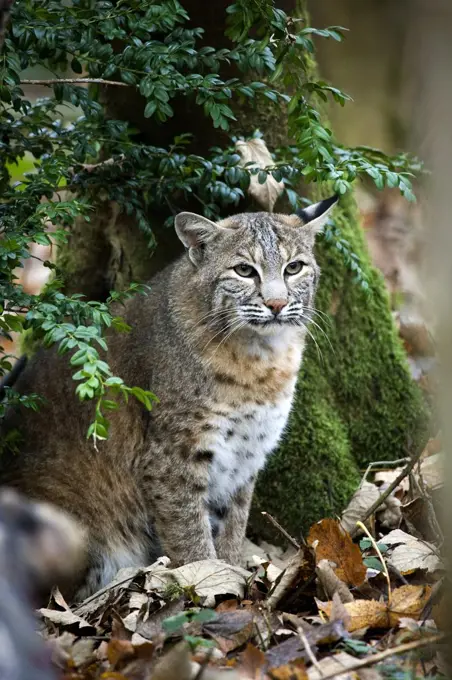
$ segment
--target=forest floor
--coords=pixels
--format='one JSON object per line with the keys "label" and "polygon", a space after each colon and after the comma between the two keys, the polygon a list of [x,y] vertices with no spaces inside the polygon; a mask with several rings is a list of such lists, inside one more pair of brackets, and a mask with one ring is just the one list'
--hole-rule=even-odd
{"label": "forest floor", "polygon": [[[443,458],[440,439],[432,439],[418,458],[374,465],[367,470],[352,500],[340,519],[324,519],[312,526],[305,540],[299,543],[281,528],[281,546],[246,544],[243,567],[233,567],[219,560],[205,560],[173,569],[167,557],[144,569],[122,569],[112,583],[74,608],[68,605],[57,590],[46,608],[40,610],[44,634],[53,651],[53,658],[64,680],[275,680],[384,679],[434,678],[445,676],[446,638],[444,634],[445,607],[443,595],[444,566],[441,555],[443,537],[438,521],[443,474]],[[267,515],[262,521],[278,522]]]}

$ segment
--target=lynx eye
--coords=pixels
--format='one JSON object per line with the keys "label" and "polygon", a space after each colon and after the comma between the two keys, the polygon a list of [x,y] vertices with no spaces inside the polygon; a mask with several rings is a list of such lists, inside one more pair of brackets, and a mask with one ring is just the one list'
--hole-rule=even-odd
{"label": "lynx eye", "polygon": [[305,265],[302,261],[293,261],[287,265],[285,269],[285,273],[288,275],[295,275],[301,272],[301,271]]}
{"label": "lynx eye", "polygon": [[253,277],[257,275],[257,273],[255,269],[251,266],[243,263],[238,265],[234,267],[234,270],[239,276],[247,278]]}

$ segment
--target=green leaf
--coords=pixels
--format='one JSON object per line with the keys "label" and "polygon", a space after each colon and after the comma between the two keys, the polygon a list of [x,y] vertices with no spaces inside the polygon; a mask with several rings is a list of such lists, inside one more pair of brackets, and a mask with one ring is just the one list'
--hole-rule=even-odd
{"label": "green leaf", "polygon": [[366,567],[382,572],[384,572],[384,567],[381,562],[377,557],[371,556],[363,559],[363,561]]}

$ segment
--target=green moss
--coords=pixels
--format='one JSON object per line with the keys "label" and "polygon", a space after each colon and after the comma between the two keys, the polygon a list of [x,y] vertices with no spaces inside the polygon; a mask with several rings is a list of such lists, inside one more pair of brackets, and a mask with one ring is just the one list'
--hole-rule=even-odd
{"label": "green moss", "polygon": [[316,307],[328,315],[328,321],[315,318],[329,338],[310,325],[322,357],[312,341],[308,342],[289,428],[283,442],[259,480],[251,522],[252,531],[275,538],[258,513],[264,509],[272,514],[295,536],[324,516],[339,514],[356,488],[361,469],[373,460],[386,460],[405,456],[408,442],[415,446],[426,436],[427,416],[420,391],[411,379],[403,349],[392,320],[387,292],[380,274],[371,266],[352,196],[343,198],[333,217],[352,250],[359,255],[370,289],[367,293],[354,279],[335,243],[324,239],[319,242],[317,255],[322,271]]}

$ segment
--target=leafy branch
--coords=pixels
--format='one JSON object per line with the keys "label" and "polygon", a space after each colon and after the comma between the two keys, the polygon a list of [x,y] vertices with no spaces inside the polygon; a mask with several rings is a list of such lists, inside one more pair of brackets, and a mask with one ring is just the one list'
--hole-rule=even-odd
{"label": "leafy branch", "polygon": [[[152,249],[156,243],[149,216],[156,207],[169,227],[188,199],[196,199],[204,215],[214,219],[240,204],[255,173],[263,183],[269,174],[284,183],[287,197],[295,209],[300,201],[295,189],[299,181],[328,182],[338,194],[347,193],[358,178],[370,177],[378,188],[397,187],[409,201],[414,198],[410,179],[421,170],[419,162],[404,154],[392,157],[367,147],[348,148],[340,145],[322,121],[319,108],[328,98],[343,106],[351,100],[347,94],[312,75],[310,61],[317,39],[343,40],[344,27],[315,28],[275,7],[271,0],[238,0],[227,9],[229,47],[218,49],[205,44],[202,27],[192,27],[187,12],[178,0],[132,0],[128,3],[46,0],[40,3],[15,2],[0,56],[0,265],[0,331],[5,338],[28,329],[47,345],[57,344],[59,353],[70,353],[78,399],[94,402],[95,415],[88,434],[97,442],[108,435],[108,414],[133,395],[149,410],[156,399],[153,393],[124,385],[120,377],[113,375],[106,360],[108,329],[127,330],[111,309],[116,293],[105,304],[63,294],[63,274],[51,260],[43,264],[52,270],[53,280],[39,296],[27,295],[17,281],[17,271],[31,255],[30,243],[57,247],[65,242],[76,221],[88,227],[92,214],[105,201],[114,201],[124,213],[133,215]],[[206,123],[229,134],[229,141],[201,156],[190,152],[192,136],[182,131],[167,148],[143,143],[127,123],[107,116],[100,97],[102,86],[130,87],[143,97],[143,115],[161,125],[174,115],[174,99],[184,97],[199,110]],[[285,107],[292,145],[273,150],[273,164],[266,168],[241,167],[231,131],[237,102],[265,100],[270,107]],[[325,236],[337,246],[360,285],[367,284],[359,262],[334,223],[329,224]],[[21,87],[28,84],[49,86],[50,96],[31,103]],[[24,69],[45,65],[51,76],[41,79],[24,79]],[[11,359],[4,350],[0,358],[0,375],[11,369]],[[7,403],[24,404],[10,389],[0,411],[0,418]],[[222,77],[225,65],[235,68],[234,78]],[[17,167],[27,161],[30,172],[17,174]],[[133,286],[126,294],[138,292]]]}

